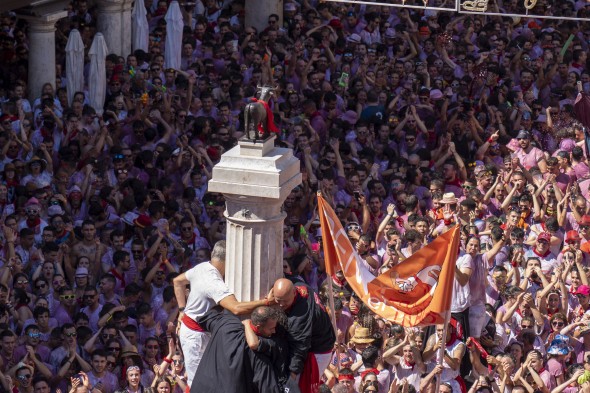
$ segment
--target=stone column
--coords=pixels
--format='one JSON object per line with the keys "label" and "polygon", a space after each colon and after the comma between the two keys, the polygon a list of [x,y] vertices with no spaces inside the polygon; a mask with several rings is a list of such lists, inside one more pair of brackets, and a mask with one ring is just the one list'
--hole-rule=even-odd
{"label": "stone column", "polygon": [[122,6],[121,20],[122,28],[121,43],[122,55],[126,56],[132,53],[132,27],[131,16],[132,10],[133,0],[125,0]]}
{"label": "stone column", "polygon": [[55,89],[56,70],[55,69],[55,25],[58,20],[67,16],[67,11],[63,11],[42,16],[25,18],[29,21],[29,41],[28,80],[29,98],[32,102],[41,95],[42,86],[46,83],[51,83]]}
{"label": "stone column", "polygon": [[301,183],[300,162],[293,154],[291,149],[274,147],[274,136],[263,142],[240,141],[239,145],[222,155],[221,160],[213,169],[213,175],[208,187],[208,191],[223,193],[226,199],[227,236],[225,280],[239,301],[256,300],[265,297],[277,278],[282,277],[283,237],[283,224],[286,214],[281,211],[282,204],[293,188]]}
{"label": "stone column", "polygon": [[275,14],[279,15],[279,26],[283,27],[283,0],[246,0],[245,5],[245,26],[254,26],[259,32],[262,31],[268,27],[268,18],[271,14]]}
{"label": "stone column", "polygon": [[110,54],[114,54],[125,57],[131,53],[131,11],[132,1],[126,0],[101,0],[97,2],[98,7],[97,30],[103,34]]}

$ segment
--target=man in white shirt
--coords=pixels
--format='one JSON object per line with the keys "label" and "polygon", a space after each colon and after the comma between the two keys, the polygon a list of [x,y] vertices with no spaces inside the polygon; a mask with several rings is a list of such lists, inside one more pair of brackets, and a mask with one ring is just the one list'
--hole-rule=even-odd
{"label": "man in white shirt", "polygon": [[[211,262],[204,262],[181,274],[174,279],[174,289],[179,308],[179,337],[185,360],[185,365],[188,379],[187,384],[191,386],[193,378],[210,338],[209,333],[204,332],[197,322],[198,318],[202,316],[214,306],[219,305],[236,315],[250,314],[257,306],[268,305],[273,300],[270,293],[268,298],[259,301],[243,302],[238,302],[234,295],[224,282],[225,268],[225,241],[218,241],[211,252]],[[187,285],[191,286],[187,297],[186,293]]]}

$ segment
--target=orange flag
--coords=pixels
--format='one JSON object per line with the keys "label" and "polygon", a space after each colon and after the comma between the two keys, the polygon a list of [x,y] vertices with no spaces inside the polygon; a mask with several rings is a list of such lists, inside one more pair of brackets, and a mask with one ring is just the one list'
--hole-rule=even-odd
{"label": "orange flag", "polygon": [[326,270],[330,276],[340,269],[354,291],[370,309],[378,315],[394,323],[407,327],[445,323],[446,319],[450,312],[456,261],[459,249],[459,226],[451,229],[411,256],[385,273],[376,277],[363,265],[362,260],[352,245],[335,212],[322,196],[318,194],[318,208],[322,232]]}

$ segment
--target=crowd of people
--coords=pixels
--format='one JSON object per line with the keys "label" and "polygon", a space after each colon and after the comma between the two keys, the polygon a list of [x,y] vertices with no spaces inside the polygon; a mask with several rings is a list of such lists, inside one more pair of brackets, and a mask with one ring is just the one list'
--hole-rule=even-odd
{"label": "crowd of people", "polygon": [[[590,392],[590,217],[587,130],[573,106],[583,105],[590,91],[589,44],[590,25],[587,21],[501,17],[371,5],[285,0],[282,18],[272,13],[264,30],[246,25],[244,0],[202,0],[181,4],[184,23],[181,69],[168,69],[164,63],[167,0],[145,1],[150,25],[149,50],[106,57],[107,93],[104,108],[92,108],[87,91],[75,92],[70,103],[66,88],[65,49],[69,31],[79,29],[87,51],[97,30],[97,9],[90,0],[71,0],[67,16],[56,23],[56,77],[37,92],[28,91],[28,22],[12,13],[0,14],[0,391],[19,393],[78,393],[220,391],[227,393],[294,390],[315,371],[323,377],[315,391],[340,393],[391,392],[477,392]],[[244,135],[243,109],[261,85],[276,86],[270,105],[278,131],[275,144],[293,149],[300,162],[304,181],[285,200],[283,275],[264,300],[240,303],[225,285],[224,196],[206,191],[213,165]],[[315,192],[319,191],[337,213],[363,262],[377,277],[458,224],[463,238],[456,265],[451,324],[405,329],[372,313],[349,288],[341,273],[326,276]],[[585,19],[590,13],[586,1],[537,1],[533,13]],[[499,1],[488,4],[492,11],[523,15],[525,1]],[[330,305],[329,281],[334,287],[333,310]],[[330,313],[336,314],[336,332],[331,328]]]}

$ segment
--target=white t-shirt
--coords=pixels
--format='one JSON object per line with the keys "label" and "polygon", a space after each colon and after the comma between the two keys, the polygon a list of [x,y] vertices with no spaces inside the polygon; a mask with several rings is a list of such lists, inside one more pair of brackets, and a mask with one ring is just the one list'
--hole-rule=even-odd
{"label": "white t-shirt", "polygon": [[[458,281],[456,276],[453,285],[453,296],[451,302],[451,312],[459,313],[467,309],[470,305],[470,287],[469,282],[462,286],[461,286]],[[457,268],[461,269],[465,268],[474,269],[473,261],[470,255],[465,254],[457,259],[456,264]]]}
{"label": "white t-shirt", "polygon": [[190,291],[184,311],[187,316],[194,320],[203,315],[223,299],[233,294],[226,285],[219,271],[208,262],[204,262],[185,272],[185,276],[190,281]]}

